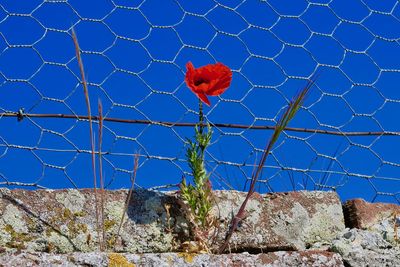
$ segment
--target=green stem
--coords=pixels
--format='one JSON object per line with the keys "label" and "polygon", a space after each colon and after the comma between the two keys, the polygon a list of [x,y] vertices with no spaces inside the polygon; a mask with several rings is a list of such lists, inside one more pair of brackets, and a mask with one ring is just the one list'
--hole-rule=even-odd
{"label": "green stem", "polygon": [[203,104],[201,100],[199,98],[199,128],[200,126],[199,133],[202,134],[203,134],[204,124],[204,119],[203,108]]}
{"label": "green stem", "polygon": [[[203,136],[204,128],[204,119],[203,108],[203,104],[201,100],[199,98],[199,132],[201,136]],[[204,163],[204,158],[205,146],[201,144],[199,144],[201,154],[202,166]]]}

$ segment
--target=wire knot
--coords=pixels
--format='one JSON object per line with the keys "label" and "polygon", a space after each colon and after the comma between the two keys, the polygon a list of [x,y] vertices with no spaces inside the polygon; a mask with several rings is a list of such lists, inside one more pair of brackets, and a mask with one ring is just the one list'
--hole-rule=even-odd
{"label": "wire knot", "polygon": [[25,115],[24,110],[24,108],[20,108],[17,113],[17,120],[18,122],[22,121]]}

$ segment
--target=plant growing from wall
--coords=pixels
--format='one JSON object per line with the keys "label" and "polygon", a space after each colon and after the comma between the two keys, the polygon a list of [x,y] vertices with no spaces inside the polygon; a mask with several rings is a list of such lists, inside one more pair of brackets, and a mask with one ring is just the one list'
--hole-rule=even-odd
{"label": "plant growing from wall", "polygon": [[193,140],[188,139],[188,147],[186,153],[187,160],[193,177],[193,184],[188,184],[185,178],[183,178],[180,187],[180,196],[189,211],[190,221],[194,224],[195,228],[194,232],[196,241],[199,243],[200,250],[208,250],[206,239],[213,220],[210,215],[212,207],[212,189],[209,175],[206,170],[204,160],[206,150],[212,138],[212,130],[210,124],[205,122],[203,110],[203,102],[210,107],[210,102],[207,96],[217,96],[222,94],[230,85],[232,78],[232,73],[230,69],[221,63],[207,65],[196,69],[190,61],[186,64],[187,70],[185,80],[186,84],[199,99],[199,121],[195,128],[195,135]]}
{"label": "plant growing from wall", "polygon": [[246,207],[248,202],[252,196],[255,191],[255,187],[257,182],[265,163],[268,156],[277,140],[288,124],[294,117],[303,104],[305,99],[314,83],[316,78],[314,75],[308,82],[306,86],[292,99],[289,104],[285,111],[278,121],[274,129],[274,131],[271,137],[267,143],[260,160],[255,170],[252,175],[250,186],[247,194],[237,213],[231,221],[230,226],[225,238],[224,243],[220,247],[218,252],[223,253],[228,246],[230,239],[237,228],[240,222],[245,218],[246,214]]}

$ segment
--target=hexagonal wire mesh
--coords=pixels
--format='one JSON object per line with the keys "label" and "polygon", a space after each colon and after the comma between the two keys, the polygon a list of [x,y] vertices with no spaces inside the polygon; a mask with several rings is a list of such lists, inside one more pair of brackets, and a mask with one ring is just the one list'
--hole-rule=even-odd
{"label": "hexagonal wire mesh", "polygon": [[207,154],[207,162],[214,188],[244,189],[254,167],[271,133],[270,127],[274,125],[291,97],[318,71],[320,76],[304,106],[290,126],[299,128],[285,131],[267,161],[258,188],[260,192],[305,189],[335,189],[344,198],[359,197],[374,201],[399,202],[400,162],[397,152],[400,148],[397,114],[400,110],[399,20],[400,10],[398,1],[296,1],[220,0],[187,1],[145,0],[141,1],[105,0],[95,2],[73,0],[57,1],[25,1],[1,0],[0,5],[0,112],[0,185],[11,187],[58,188],[92,186],[88,124],[84,97],[70,30],[75,27],[81,47],[94,111],[99,97],[103,104],[106,118],[103,138],[104,172],[109,189],[129,185],[134,153],[140,153],[140,166],[137,180],[138,186],[149,187],[178,183],[183,175],[189,175],[185,155],[185,139],[193,135],[193,128],[180,125],[197,121],[197,99],[184,84],[185,64],[190,61],[199,66],[219,61],[233,69],[232,86],[220,97],[212,99],[212,106],[205,110],[208,122],[215,123],[213,140]]}

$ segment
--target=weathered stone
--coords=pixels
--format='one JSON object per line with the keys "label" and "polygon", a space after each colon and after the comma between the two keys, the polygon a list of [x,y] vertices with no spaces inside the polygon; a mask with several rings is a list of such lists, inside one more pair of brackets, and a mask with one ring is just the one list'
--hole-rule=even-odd
{"label": "weathered stone", "polygon": [[363,266],[375,267],[388,266],[400,266],[400,247],[397,245],[394,246],[381,235],[375,232],[357,229],[345,229],[332,243],[330,250],[339,253],[342,257],[347,267],[348,266],[354,267]]}
{"label": "weathered stone", "polygon": [[[37,190],[33,191],[0,189],[0,247],[23,249],[34,251],[65,253],[78,251],[85,252],[98,250],[98,233],[96,229],[95,198],[92,190]],[[255,193],[247,205],[247,216],[233,235],[230,243],[229,252],[259,252],[285,250],[303,250],[316,243],[327,244],[344,229],[344,223],[341,204],[336,194],[332,192],[301,191],[297,192],[260,195]],[[121,229],[120,238],[116,239],[116,235],[123,212],[128,190],[117,190],[105,192],[104,222],[106,235],[106,250],[112,250],[116,242],[115,249],[119,252],[144,253],[155,253],[181,251],[183,243],[193,239],[186,217],[180,205],[175,192],[160,192],[141,190],[136,190],[129,204],[128,212]],[[212,212],[217,223],[214,229],[210,228],[210,236],[215,233],[212,249],[217,249],[224,239],[232,217],[237,211],[247,193],[234,191],[215,191],[215,205]]]}
{"label": "weathered stone", "polygon": [[395,204],[375,203],[369,203],[361,199],[348,200],[344,205],[344,209],[346,226],[350,228],[355,228],[367,230],[378,233],[386,240],[392,244],[398,244],[400,236],[400,206]]}
{"label": "weathered stone", "polygon": [[[255,194],[249,202],[247,206],[247,218],[243,220],[241,225],[231,238],[230,247],[230,251],[254,251],[303,250],[317,242],[327,244],[339,233],[344,229],[344,222],[341,204],[336,194],[332,192],[308,191],[298,191],[296,192],[267,194],[263,195]],[[218,194],[218,209],[215,210],[215,215],[222,222],[219,229],[219,234],[216,239],[220,245],[224,238],[233,214],[235,214],[245,197],[245,193],[233,191],[220,191]]]}
{"label": "weathered stone", "polygon": [[[25,249],[33,251],[40,251],[60,253],[79,251],[85,252],[98,250],[98,234],[96,227],[95,201],[93,191],[88,189],[78,190],[37,190],[33,191],[21,190],[10,190],[2,188],[0,192],[0,247]],[[177,221],[184,222],[184,218],[179,213],[175,197],[151,191],[136,191],[129,205],[129,209],[120,232],[120,237],[115,243],[116,235],[122,216],[127,195],[127,190],[118,190],[114,191],[105,191],[104,224],[106,243],[106,249],[111,250],[116,242],[116,251],[136,252],[140,253],[153,252],[165,252],[175,250],[173,241],[174,235],[185,234],[184,223],[176,224]],[[169,217],[165,209],[165,205],[169,205]]]}
{"label": "weathered stone", "polygon": [[292,252],[281,251],[262,254],[252,255],[247,253],[214,255],[206,254],[174,253],[166,253],[156,254],[152,253],[146,254],[128,254],[106,253],[82,253],[56,254],[33,252],[8,252],[0,255],[0,265],[11,267],[30,266],[97,266],[124,267],[145,266],[159,266],[157,267],[170,266],[180,267],[187,266],[208,266],[212,267],[235,266],[260,266],[279,267],[283,266],[304,267],[310,266],[319,267],[339,267],[344,266],[339,254],[328,252],[314,251]]}
{"label": "weathered stone", "polygon": [[344,211],[346,215],[346,227],[352,228],[367,229],[376,224],[380,223],[381,221],[386,219],[395,220],[395,216],[400,217],[400,206],[395,204],[381,203],[369,203],[362,199],[352,199],[354,200],[349,200],[343,205]]}

